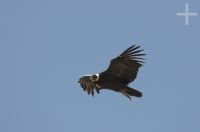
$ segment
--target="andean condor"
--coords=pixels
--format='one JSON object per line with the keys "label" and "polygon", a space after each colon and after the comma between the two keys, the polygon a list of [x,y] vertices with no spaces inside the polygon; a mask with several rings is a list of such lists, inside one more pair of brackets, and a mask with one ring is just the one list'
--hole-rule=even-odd
{"label": "andean condor", "polygon": [[139,46],[134,45],[125,50],[125,51],[115,58],[111,60],[109,67],[104,71],[100,73],[92,75],[86,75],[80,78],[78,82],[79,82],[84,91],[88,91],[86,92],[91,95],[94,96],[94,88],[98,94],[102,89],[107,89],[122,93],[124,95],[130,99],[132,98],[129,96],[142,97],[142,93],[139,91],[129,87],[128,84],[134,81],[135,80],[139,69],[143,64],[145,59],[141,57],[147,54],[140,53],[144,50],[139,48],[141,47]]}

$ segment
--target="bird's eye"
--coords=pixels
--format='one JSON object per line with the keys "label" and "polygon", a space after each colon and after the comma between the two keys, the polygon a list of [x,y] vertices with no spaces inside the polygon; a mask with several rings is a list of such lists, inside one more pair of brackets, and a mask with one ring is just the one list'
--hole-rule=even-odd
{"label": "bird's eye", "polygon": [[97,76],[95,75],[94,76],[93,74],[92,79],[94,82],[97,78]]}

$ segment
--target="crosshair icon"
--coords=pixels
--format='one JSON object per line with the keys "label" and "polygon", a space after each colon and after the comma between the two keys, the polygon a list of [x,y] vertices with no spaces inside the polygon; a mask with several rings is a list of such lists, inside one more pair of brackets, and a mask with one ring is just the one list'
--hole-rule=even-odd
{"label": "crosshair icon", "polygon": [[176,13],[177,16],[185,16],[185,25],[188,25],[189,23],[189,16],[197,16],[197,13],[190,13],[189,10],[188,3],[186,3],[185,6],[185,12],[181,13]]}

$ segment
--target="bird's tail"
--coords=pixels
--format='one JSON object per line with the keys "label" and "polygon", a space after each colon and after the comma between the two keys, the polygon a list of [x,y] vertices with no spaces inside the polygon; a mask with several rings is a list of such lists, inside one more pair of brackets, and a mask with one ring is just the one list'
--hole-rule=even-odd
{"label": "bird's tail", "polygon": [[127,86],[123,87],[120,91],[121,93],[130,99],[132,98],[129,96],[142,97],[142,93],[139,91],[131,88]]}

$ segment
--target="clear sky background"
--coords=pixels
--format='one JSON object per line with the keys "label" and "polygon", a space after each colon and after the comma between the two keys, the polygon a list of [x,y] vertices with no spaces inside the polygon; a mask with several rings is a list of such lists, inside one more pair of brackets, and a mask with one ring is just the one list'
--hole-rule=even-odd
{"label": "clear sky background", "polygon": [[[8,0],[1,0],[0,3],[0,132],[110,132],[124,132],[128,131],[141,132],[200,132],[200,58],[200,0],[170,0],[166,1],[156,0],[147,1],[141,0],[103,0],[99,1],[89,0]],[[105,90],[95,97],[89,96],[83,91],[77,82],[82,75],[93,73],[100,72],[107,68],[111,59],[133,44],[141,45],[147,55],[145,58],[147,63],[140,70],[137,79],[130,86],[142,91],[144,95],[142,98],[134,98],[130,101],[119,93]],[[185,18],[181,16],[176,16],[176,12],[185,12],[185,3],[189,3],[189,12],[197,12],[198,16],[189,17],[189,25],[185,26]]]}

